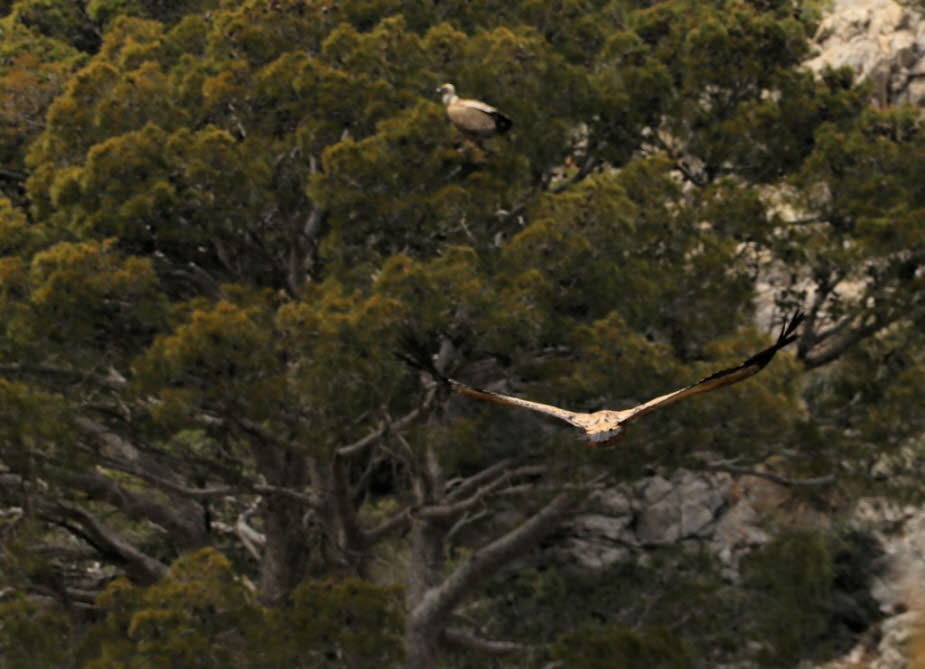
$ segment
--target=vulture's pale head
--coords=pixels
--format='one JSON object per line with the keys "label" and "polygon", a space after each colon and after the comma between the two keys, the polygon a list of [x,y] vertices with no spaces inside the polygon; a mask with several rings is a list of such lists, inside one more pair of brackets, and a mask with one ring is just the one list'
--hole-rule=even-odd
{"label": "vulture's pale head", "polygon": [[447,108],[447,115],[450,120],[458,129],[471,138],[476,139],[488,137],[508,131],[513,125],[511,119],[495,108],[481,101],[470,99],[462,99],[457,96],[454,85],[445,83],[437,88],[437,93],[441,95],[442,102]]}
{"label": "vulture's pale head", "polygon": [[444,83],[436,89],[436,92],[441,95],[441,99],[444,105],[449,105],[453,102],[458,99],[454,85],[450,83]]}

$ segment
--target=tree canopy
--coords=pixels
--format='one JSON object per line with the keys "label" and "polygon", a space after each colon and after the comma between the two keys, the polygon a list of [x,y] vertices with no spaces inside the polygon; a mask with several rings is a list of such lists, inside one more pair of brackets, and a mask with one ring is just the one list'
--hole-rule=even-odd
{"label": "tree canopy", "polygon": [[[155,666],[165,658],[191,666],[370,666],[486,666],[486,654],[507,666],[587,662],[605,652],[633,667],[749,660],[777,667],[837,647],[830,617],[838,540],[826,535],[786,534],[754,556],[739,587],[723,583],[710,556],[672,552],[669,564],[703,564],[672,584],[706,607],[711,592],[732,592],[738,612],[719,606],[715,620],[752,620],[720,634],[701,615],[673,622],[664,607],[684,607],[682,596],[628,617],[659,582],[630,564],[613,570],[623,592],[600,620],[547,615],[556,602],[541,589],[559,583],[562,603],[582,590],[564,573],[502,587],[520,559],[593,501],[593,491],[656,471],[725,469],[754,476],[771,467],[801,503],[837,514],[874,486],[904,500],[921,494],[916,474],[925,423],[918,401],[925,376],[922,329],[925,324],[925,127],[918,109],[870,107],[868,89],[848,71],[806,71],[819,3],[794,0],[589,0],[421,3],[398,0],[187,0],[18,0],[0,4],[0,495],[2,507],[0,666],[46,656],[49,666]],[[749,382],[686,402],[634,426],[617,450],[596,452],[538,418],[450,397],[393,356],[403,331],[422,335],[441,368],[474,384],[577,409],[619,408],[686,384],[759,350],[797,307],[808,314],[797,344]],[[476,147],[449,124],[433,90],[444,81],[505,111],[514,121],[512,132]],[[507,596],[542,609],[533,626],[512,623]],[[801,637],[779,622],[809,601]],[[774,578],[766,566],[804,557]],[[49,648],[38,630],[63,642]],[[466,616],[477,605],[485,623]]]}

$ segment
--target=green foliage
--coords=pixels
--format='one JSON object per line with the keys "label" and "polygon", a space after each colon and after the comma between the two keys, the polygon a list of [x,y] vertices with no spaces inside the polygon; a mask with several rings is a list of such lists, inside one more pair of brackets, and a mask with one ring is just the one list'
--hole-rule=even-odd
{"label": "green foliage", "polygon": [[[240,301],[225,300],[213,305],[189,304],[179,311],[179,321],[171,332],[158,337],[146,353],[135,360],[136,393],[158,393],[160,400],[152,409],[153,416],[166,425],[180,427],[196,409],[271,422],[282,431],[305,439],[305,447],[330,445],[347,436],[340,417],[362,411],[391,392],[395,365],[389,346],[403,311],[399,302],[377,294],[365,299],[345,291],[336,281],[313,286],[302,302],[284,302],[275,313],[266,308],[263,295],[238,295]],[[310,430],[295,419],[296,413],[313,418]]]}
{"label": "green foliage", "polygon": [[123,17],[135,17],[151,19],[168,24],[180,21],[188,15],[216,9],[222,4],[217,0],[189,0],[170,2],[161,2],[157,0],[89,0],[86,4],[86,15],[99,25],[105,28],[111,27],[112,23]]}
{"label": "green foliage", "polygon": [[82,51],[93,52],[99,45],[99,34],[78,3],[56,0],[17,0],[10,15],[11,19],[24,25],[37,33],[71,45]]}
{"label": "green foliage", "polygon": [[249,385],[273,365],[271,334],[258,322],[262,315],[256,308],[242,308],[228,301],[222,301],[210,308],[193,310],[187,322],[177,327],[173,334],[160,338],[149,351],[148,356],[136,363],[141,382],[190,385],[199,388],[210,398],[215,394],[246,394],[254,391]]}
{"label": "green foliage", "polygon": [[[707,340],[716,336],[716,320],[725,316],[712,311],[707,302],[722,293],[724,305],[747,299],[748,290],[744,276],[737,277],[728,266],[736,250],[733,245],[694,225],[698,212],[678,208],[682,195],[664,160],[639,161],[618,174],[605,173],[589,178],[568,192],[541,200],[532,225],[514,238],[505,250],[513,264],[539,266],[557,288],[558,303],[552,306],[564,316],[581,319],[602,317],[614,309],[635,325],[671,330],[678,328],[675,318]],[[686,334],[683,346],[695,345]],[[653,314],[652,304],[662,305]]]}
{"label": "green foliage", "polygon": [[[28,448],[38,441],[60,436],[59,413],[61,409],[60,399],[30,388],[24,384],[9,381],[5,379],[0,382],[0,408],[3,412],[4,419],[0,432],[3,436],[4,452],[8,445],[15,445],[20,451],[20,457],[28,460]],[[32,420],[40,412],[46,420],[38,422]],[[14,457],[12,448],[9,453],[5,453],[5,458]]]}
{"label": "green foliage", "polygon": [[24,595],[0,602],[0,666],[4,669],[26,669],[37,666],[62,668],[74,666],[70,661],[74,636],[74,630],[67,616],[54,605],[43,607]]}
{"label": "green foliage", "polygon": [[567,618],[573,631],[560,636],[550,653],[570,666],[596,666],[594,662],[612,662],[611,666],[693,666],[744,660],[768,667],[791,666],[808,657],[819,662],[846,653],[855,642],[855,634],[883,616],[869,592],[870,581],[878,574],[880,551],[871,537],[855,530],[837,529],[832,533],[788,531],[743,558],[743,583],[737,587],[728,582],[717,559],[705,551],[674,547],[648,550],[644,561],[632,556],[593,576],[569,571],[523,571],[492,584],[493,603],[481,613],[486,623],[505,635],[524,640],[544,639]]}
{"label": "green foliage", "polygon": [[[106,613],[82,649],[87,666],[366,666],[403,661],[400,591],[354,580],[300,584],[306,574],[368,573],[373,556],[398,555],[383,571],[417,568],[406,530],[427,517],[413,514],[508,455],[532,459],[516,480],[496,482],[517,492],[588,480],[603,466],[616,481],[725,456],[752,467],[776,452],[791,475],[842,474],[831,506],[864,492],[872,465],[891,470],[890,494],[922,495],[914,462],[925,428],[918,400],[923,380],[923,122],[915,109],[866,110],[867,90],[847,71],[805,72],[821,1],[586,0],[422,3],[403,0],[87,0],[17,0],[0,8],[0,504],[30,510],[29,529],[15,530],[37,543],[16,584],[85,592],[90,553],[110,574],[128,572],[137,553],[170,563],[190,546],[213,548],[178,559],[165,579],[145,591],[117,579],[98,603]],[[850,634],[834,620],[843,549],[826,537],[785,535],[750,558],[743,587],[724,582],[714,561],[702,552],[666,552],[588,580],[558,573],[527,574],[491,612],[490,628],[525,641],[560,639],[553,656],[586,667],[599,657],[668,666],[753,659],[748,642],[761,642],[763,663],[789,666],[842,645]],[[562,425],[545,431],[540,419],[429,391],[392,356],[399,332],[409,327],[422,335],[449,373],[476,384],[581,409],[620,408],[690,383],[767,345],[766,323],[799,305],[811,311],[800,341],[747,383],[670,408],[657,420],[638,422],[620,451],[589,454]],[[510,495],[474,486],[485,496],[438,528],[445,541],[434,554],[465,558],[509,517],[528,518],[543,495]],[[511,133],[476,144],[450,125],[432,90],[446,80],[513,118]],[[49,612],[17,597],[9,603],[28,627]],[[285,606],[264,610],[244,580]],[[55,559],[62,546],[83,557],[68,569]],[[22,629],[23,650],[38,637]]]}
{"label": "green foliage", "polygon": [[250,589],[235,574],[228,560],[214,549],[205,549],[176,560],[163,580],[146,589],[135,588],[122,579],[111,583],[98,602],[106,613],[105,619],[88,630],[80,653],[84,669],[178,665],[192,667],[255,667],[278,666],[307,667],[395,667],[402,657],[401,628],[403,620],[401,592],[398,588],[377,586],[356,579],[318,583],[308,582],[294,592],[292,605],[276,609],[261,608]]}
{"label": "green foliage", "polygon": [[[291,608],[272,609],[268,615],[268,627],[276,639],[270,656],[261,659],[277,666],[295,661],[296,666],[373,668],[399,666],[404,656],[402,629],[404,617],[401,588],[376,586],[357,579],[348,579],[340,582],[306,582],[295,591]],[[258,631],[261,636],[266,632]]]}
{"label": "green foliage", "polygon": [[833,557],[824,537],[814,532],[794,532],[781,535],[748,558],[745,564],[745,584],[753,590],[758,601],[750,621],[760,642],[759,660],[763,665],[772,667],[793,664],[809,654],[826,652],[823,634],[828,630],[832,604],[834,578]]}
{"label": "green foliage", "polygon": [[153,330],[162,323],[164,315],[164,302],[158,291],[158,279],[148,258],[126,255],[118,251],[111,240],[79,243],[62,242],[35,254],[27,268],[16,256],[4,258],[5,289],[0,302],[0,312],[5,314],[6,348],[22,359],[35,360],[55,349],[66,349],[74,364],[89,364],[89,358],[102,355],[99,349],[104,338],[113,337],[102,358],[96,357],[92,364],[118,359],[141,342],[148,340]]}
{"label": "green foliage", "polygon": [[246,587],[234,575],[227,560],[213,549],[205,549],[177,561],[163,580],[145,590],[136,589],[124,581],[113,582],[101,597],[100,604],[107,613],[105,621],[89,632],[83,655],[88,659],[83,666],[89,669],[101,669],[118,666],[141,667],[176,663],[191,667],[226,666],[248,651],[241,641],[241,630],[258,622],[260,609],[253,603]]}
{"label": "green foliage", "polygon": [[[47,37],[27,28],[12,15],[0,19],[0,125],[0,163],[7,169],[22,169],[26,147],[44,129],[46,112],[51,103],[63,90],[69,77],[75,69],[85,61],[85,55],[71,46],[53,38]],[[20,195],[4,183],[4,191],[9,195]]]}
{"label": "green foliage", "polygon": [[287,372],[293,394],[304,399],[303,411],[312,417],[315,426],[324,426],[323,436],[314,435],[314,439],[329,446],[349,437],[349,428],[341,422],[343,416],[358,415],[369,407],[386,401],[393,391],[398,380],[394,378],[394,357],[391,347],[399,320],[405,315],[404,306],[396,300],[375,294],[365,298],[348,292],[335,281],[317,286],[308,293],[309,302],[283,305],[276,314],[276,325],[287,354],[292,356]]}
{"label": "green foliage", "polygon": [[3,254],[4,259],[10,258],[27,248],[33,243],[37,241],[38,231],[33,227],[28,226],[25,213],[14,207],[8,198],[0,198],[0,250]]}
{"label": "green foliage", "polygon": [[630,557],[597,574],[580,574],[573,570],[525,571],[492,586],[497,595],[485,617],[502,634],[526,641],[546,638],[552,630],[561,629],[561,620],[568,619],[570,632],[562,633],[550,652],[570,666],[584,666],[590,662],[613,659],[617,666],[637,667],[648,661],[660,666],[696,666],[702,662],[724,662],[730,654],[744,651],[740,617],[746,604],[743,594],[724,582],[719,561],[704,550],[687,550],[673,547],[649,551],[645,561]]}
{"label": "green foliage", "polygon": [[610,667],[625,669],[641,669],[645,667],[680,668],[695,666],[691,653],[674,635],[662,628],[635,630],[617,627],[579,630],[561,638],[553,648],[553,656],[567,666],[577,666],[599,669]]}

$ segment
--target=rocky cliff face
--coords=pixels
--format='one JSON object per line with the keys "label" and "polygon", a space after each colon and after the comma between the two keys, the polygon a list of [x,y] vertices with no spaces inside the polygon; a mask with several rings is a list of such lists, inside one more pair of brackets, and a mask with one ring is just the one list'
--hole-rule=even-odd
{"label": "rocky cliff face", "polygon": [[725,473],[699,473],[679,469],[669,478],[657,475],[601,493],[589,505],[593,510],[579,516],[571,523],[564,539],[557,549],[569,564],[588,570],[605,569],[651,547],[672,545],[682,542],[694,542],[708,545],[729,569],[734,570],[741,554],[768,541],[770,537],[760,525],[756,488],[749,488]]}
{"label": "rocky cliff face", "polygon": [[909,103],[925,107],[925,22],[921,13],[894,0],[836,0],[829,14],[820,25],[815,41],[819,48],[818,55],[806,64],[816,72],[826,66],[836,67],[849,66],[861,77],[871,81],[874,104],[882,106]]}
{"label": "rocky cliff face", "polygon": [[863,499],[857,503],[854,522],[873,531],[884,551],[887,565],[882,577],[874,579],[870,585],[871,593],[879,604],[882,611],[888,615],[870,635],[868,641],[859,644],[841,660],[826,665],[825,669],[902,669],[925,666],[921,655],[915,661],[909,657],[910,641],[922,632],[925,574],[925,510],[914,506],[901,506],[874,499]]}

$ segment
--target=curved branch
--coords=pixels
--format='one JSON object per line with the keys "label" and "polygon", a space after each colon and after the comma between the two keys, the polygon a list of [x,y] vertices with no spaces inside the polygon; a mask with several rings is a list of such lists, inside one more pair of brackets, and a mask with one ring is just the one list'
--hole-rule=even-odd
{"label": "curved branch", "polygon": [[61,470],[58,475],[70,485],[84,492],[92,498],[105,502],[118,509],[132,519],[146,519],[170,533],[176,539],[178,544],[186,549],[199,547],[207,543],[207,531],[201,515],[197,518],[191,516],[182,509],[159,503],[147,495],[128,489],[106,476],[91,470],[79,472]]}
{"label": "curved branch", "polygon": [[816,486],[827,485],[835,482],[836,478],[834,474],[811,478],[803,479],[792,479],[773,472],[765,471],[744,467],[735,466],[728,461],[719,461],[711,463],[705,463],[704,467],[709,470],[716,471],[720,471],[732,474],[762,478],[787,487],[812,486]]}
{"label": "curved branch", "polygon": [[392,532],[399,532],[403,531],[410,525],[411,517],[410,508],[404,508],[375,527],[368,530],[364,531],[364,541],[369,545],[376,543]]}
{"label": "curved branch", "polygon": [[[78,507],[58,502],[45,511],[45,519],[62,527],[92,546],[111,561],[121,564],[134,582],[144,585],[153,584],[167,573],[167,566],[158,560],[146,554],[121,537],[117,532],[88,512]],[[52,516],[52,513],[74,521],[81,527],[75,527],[61,518]]]}
{"label": "curved branch", "polygon": [[561,193],[587,177],[598,165],[597,159],[593,156],[588,156],[586,160],[582,163],[576,173],[561,182],[554,187],[548,189],[548,193],[556,194]]}
{"label": "curved branch", "polygon": [[458,629],[445,629],[442,639],[448,645],[493,655],[504,655],[517,652],[522,653],[533,651],[534,647],[514,642],[485,639]]}
{"label": "curved branch", "polygon": [[808,369],[816,368],[836,360],[847,350],[864,339],[873,335],[887,326],[890,322],[881,318],[875,317],[868,323],[849,330],[843,323],[837,329],[843,333],[839,337],[833,332],[827,332],[817,342],[825,339],[835,337],[832,341],[820,351],[814,354],[811,349],[804,351],[802,358],[804,363]]}
{"label": "curved branch", "polygon": [[446,495],[446,499],[451,501],[456,500],[463,496],[468,494],[495,476],[500,476],[506,473],[506,469],[517,462],[517,458],[505,458],[486,468],[474,475],[462,480],[457,483],[458,479],[451,480],[447,483],[447,487],[453,487]]}
{"label": "curved branch", "polygon": [[256,512],[260,501],[259,499],[238,516],[234,527],[234,531],[250,554],[259,562],[262,558],[258,546],[263,547],[266,542],[266,536],[252,528],[248,521]]}
{"label": "curved branch", "polygon": [[11,168],[0,167],[0,178],[18,183],[24,183],[28,176],[28,174],[19,170],[9,169]]}
{"label": "curved branch", "polygon": [[339,457],[350,457],[358,455],[388,432],[402,429],[408,426],[430,407],[433,402],[437,389],[436,385],[428,390],[427,394],[420,405],[395,421],[383,420],[369,433],[354,443],[338,448],[336,452]]}
{"label": "curved branch", "polygon": [[519,556],[557,529],[561,521],[570,514],[585,494],[573,492],[564,492],[558,494],[541,509],[521,525],[478,550],[439,585],[430,588],[412,610],[409,619],[410,626],[420,628],[441,629],[452,610],[479,585],[512,560]]}
{"label": "curved branch", "polygon": [[448,504],[426,506],[416,512],[416,516],[430,520],[452,518],[471,509],[512,479],[519,475],[532,475],[542,473],[546,467],[538,466],[526,466],[513,471],[502,469],[495,472],[498,476],[492,481],[480,487],[468,497]]}
{"label": "curved branch", "polygon": [[57,376],[72,380],[88,382],[101,387],[112,390],[124,390],[128,383],[124,377],[113,370],[106,376],[74,369],[47,364],[26,365],[19,363],[0,364],[0,373],[25,374],[48,376]]}

